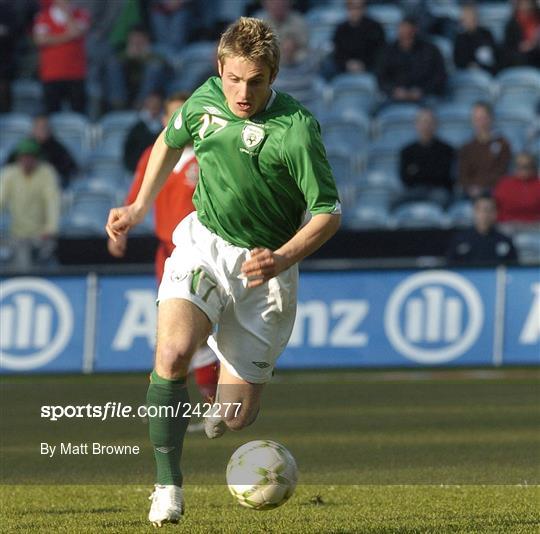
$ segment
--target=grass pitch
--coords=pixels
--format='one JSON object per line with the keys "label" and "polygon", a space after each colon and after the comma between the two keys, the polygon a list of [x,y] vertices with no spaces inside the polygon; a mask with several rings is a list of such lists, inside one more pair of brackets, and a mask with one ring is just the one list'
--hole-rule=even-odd
{"label": "grass pitch", "polygon": [[[259,419],[251,428],[210,441],[200,434],[187,434],[183,460],[187,515],[179,526],[166,525],[165,530],[194,533],[424,533],[536,533],[540,530],[539,409],[538,369],[508,371],[380,372],[282,373],[266,391]],[[2,532],[152,532],[146,519],[153,476],[151,450],[146,439],[146,423],[138,418],[103,421],[72,419],[53,422],[39,417],[40,406],[47,404],[97,404],[112,400],[133,405],[144,404],[146,377],[138,375],[3,378],[0,430],[0,493]],[[267,438],[282,442],[292,451],[300,467],[300,484],[291,500],[279,509],[262,513],[244,509],[234,503],[224,483],[225,466],[232,452],[245,441]],[[112,444],[139,444],[142,453],[135,457],[113,456],[68,456],[48,458],[40,454],[40,443],[93,442]]]}

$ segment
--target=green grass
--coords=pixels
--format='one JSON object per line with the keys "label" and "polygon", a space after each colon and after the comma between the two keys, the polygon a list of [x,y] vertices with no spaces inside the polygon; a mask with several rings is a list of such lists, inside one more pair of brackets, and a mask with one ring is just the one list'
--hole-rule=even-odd
{"label": "green grass", "polygon": [[[183,459],[187,513],[181,525],[166,529],[192,533],[308,533],[399,532],[536,533],[540,531],[539,406],[538,369],[508,371],[448,372],[431,374],[422,372],[341,372],[281,373],[266,390],[259,419],[251,428],[210,441],[200,434],[187,435]],[[2,532],[151,532],[146,522],[153,471],[146,424],[138,418],[109,420],[69,419],[53,422],[39,417],[42,404],[103,404],[109,400],[135,406],[144,402],[147,377],[140,375],[96,376],[3,378],[1,383],[0,456],[0,512]],[[224,483],[225,466],[234,449],[249,440],[267,438],[282,442],[292,451],[300,467],[300,485],[291,500],[281,508],[267,512],[250,511],[235,504]],[[94,442],[139,445],[142,453],[137,456],[69,456],[46,458],[39,454],[40,442]]]}

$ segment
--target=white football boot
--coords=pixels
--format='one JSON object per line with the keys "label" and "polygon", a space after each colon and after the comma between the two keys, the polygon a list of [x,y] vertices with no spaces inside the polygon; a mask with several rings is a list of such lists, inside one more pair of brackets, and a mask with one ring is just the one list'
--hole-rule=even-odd
{"label": "white football boot", "polygon": [[149,521],[156,527],[160,527],[166,523],[178,523],[184,513],[183,491],[181,487],[174,485],[162,485],[156,484],[153,493],[149,498],[152,502],[150,511],[148,517]]}

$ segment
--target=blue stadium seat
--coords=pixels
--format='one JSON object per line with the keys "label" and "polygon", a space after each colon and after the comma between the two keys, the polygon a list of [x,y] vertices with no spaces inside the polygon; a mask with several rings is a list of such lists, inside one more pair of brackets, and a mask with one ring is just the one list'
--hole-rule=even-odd
{"label": "blue stadium seat", "polygon": [[393,40],[396,36],[399,23],[402,19],[404,14],[402,9],[394,5],[375,4],[368,6],[368,15],[380,23],[384,29],[387,41]]}
{"label": "blue stadium seat", "polygon": [[101,118],[99,125],[98,145],[107,147],[111,143],[118,144],[123,147],[123,143],[130,129],[138,120],[138,112],[134,111],[116,111],[108,113]]}
{"label": "blue stadium seat", "polygon": [[351,150],[357,151],[368,143],[370,130],[370,122],[368,116],[362,113],[350,114],[327,114],[320,117],[321,130],[324,142],[328,146],[341,146]]}
{"label": "blue stadium seat", "polygon": [[54,134],[64,145],[70,152],[79,165],[84,165],[91,149],[92,137],[92,125],[84,115],[72,112],[61,112],[50,115],[50,121],[51,129]]}
{"label": "blue stadium seat", "polygon": [[44,111],[43,100],[43,90],[42,85],[39,81],[30,79],[17,79],[13,81],[11,90],[13,101],[12,108],[15,113],[22,113],[30,115],[34,115]]}
{"label": "blue stadium seat", "polygon": [[320,6],[312,8],[306,13],[305,18],[309,28],[309,47],[313,50],[319,50],[325,53],[331,51],[333,36],[336,26],[345,20],[347,16],[346,10],[335,5],[333,6]]}
{"label": "blue stadium seat", "polygon": [[402,184],[397,174],[397,173],[384,172],[379,170],[370,170],[361,175],[356,183],[359,192],[366,192],[373,193],[381,191],[387,192],[395,196],[401,192],[403,188]]}
{"label": "blue stadium seat", "polygon": [[[174,86],[174,90],[191,91],[208,75],[216,70],[216,56],[217,44],[213,41],[202,41],[187,45],[176,58],[175,64],[176,78]],[[169,87],[169,93],[173,88]]]}
{"label": "blue stadium seat", "polygon": [[442,209],[437,203],[419,201],[417,202],[411,202],[400,205],[392,214],[395,224],[397,228],[442,228],[448,226],[448,219]]}
{"label": "blue stadium seat", "polygon": [[469,200],[458,200],[448,207],[446,214],[452,225],[456,227],[467,227],[473,225],[473,203]]}
{"label": "blue stadium seat", "polygon": [[331,110],[337,113],[345,112],[349,110],[356,111],[360,110],[369,113],[377,102],[378,94],[378,88],[376,79],[373,75],[365,73],[366,74],[340,74],[334,78],[331,85],[332,89],[332,97]]}
{"label": "blue stadium seat", "polygon": [[107,219],[109,211],[113,206],[115,199],[110,194],[81,192],[74,195],[74,197],[71,208],[67,214],[62,218],[60,231],[62,235],[76,236],[91,235],[97,235],[104,236],[104,229]]}
{"label": "blue stadium seat", "polygon": [[327,147],[327,158],[337,183],[346,185],[350,183],[353,170],[353,160],[350,154],[343,148],[340,149],[335,147]]}
{"label": "blue stadium seat", "polygon": [[504,37],[504,30],[506,23],[510,17],[512,9],[511,2],[492,2],[488,3],[482,3],[478,4],[478,8],[479,22],[480,26],[487,27],[492,33],[495,40],[501,43]]}
{"label": "blue stadium seat", "polygon": [[393,141],[387,141],[383,139],[374,142],[369,146],[368,153],[368,170],[372,171],[376,170],[391,174],[395,174],[398,170],[399,162],[399,155],[400,147],[397,147]]}
{"label": "blue stadium seat", "polygon": [[388,210],[379,205],[370,205],[365,204],[356,206],[352,211],[351,215],[346,217],[344,222],[346,227],[356,230],[367,230],[384,229],[388,227],[389,215]]}
{"label": "blue stadium seat", "polygon": [[519,101],[524,105],[537,106],[540,101],[540,71],[532,67],[512,67],[502,71],[495,77],[499,87],[499,91],[497,103],[502,105],[505,101],[514,102]]}
{"label": "blue stadium seat", "polygon": [[377,138],[384,141],[389,145],[400,148],[416,139],[415,120],[420,106],[409,104],[402,104],[400,105],[392,105],[385,108],[377,115],[375,123],[375,133]]}
{"label": "blue stadium seat", "polygon": [[513,241],[518,253],[518,257],[521,263],[530,264],[537,264],[540,260],[540,232],[536,231],[522,231],[517,233],[513,237]]}
{"label": "blue stadium seat", "polygon": [[447,72],[453,72],[455,68],[453,57],[453,50],[454,46],[452,41],[446,37],[440,36],[430,36],[429,41],[437,47],[442,56],[444,60]]}
{"label": "blue stadium seat", "polygon": [[526,145],[528,135],[531,131],[533,127],[533,122],[536,116],[528,109],[517,106],[511,109],[505,108],[501,109],[497,107],[495,117],[495,126],[507,139],[511,143],[513,151],[518,151],[524,149]]}
{"label": "blue stadium seat", "polygon": [[454,100],[462,104],[472,104],[477,101],[482,100],[492,101],[493,97],[493,90],[495,83],[493,77],[488,73],[482,70],[476,69],[471,69],[467,70],[459,70],[453,73],[450,79],[450,89]]}
{"label": "blue stadium seat", "polygon": [[470,140],[473,134],[471,123],[471,109],[469,104],[445,104],[440,106],[436,109],[436,113],[438,121],[438,130],[437,135],[448,143],[457,148]]}
{"label": "blue stadium seat", "polygon": [[17,142],[26,137],[31,136],[32,125],[32,121],[29,115],[20,113],[10,113],[0,114],[0,132],[2,144],[13,142]]}

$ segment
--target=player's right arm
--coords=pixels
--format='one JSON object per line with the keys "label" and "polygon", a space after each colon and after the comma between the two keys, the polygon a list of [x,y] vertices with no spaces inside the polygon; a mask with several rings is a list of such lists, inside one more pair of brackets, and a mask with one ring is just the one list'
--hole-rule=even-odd
{"label": "player's right arm", "polygon": [[182,150],[168,146],[164,141],[165,131],[163,131],[154,144],[140,191],[134,203],[127,206],[118,207],[111,209],[106,226],[107,235],[115,242],[119,236],[124,235],[133,227],[142,221],[153,203],[159,191],[169,176],[180,157]]}

